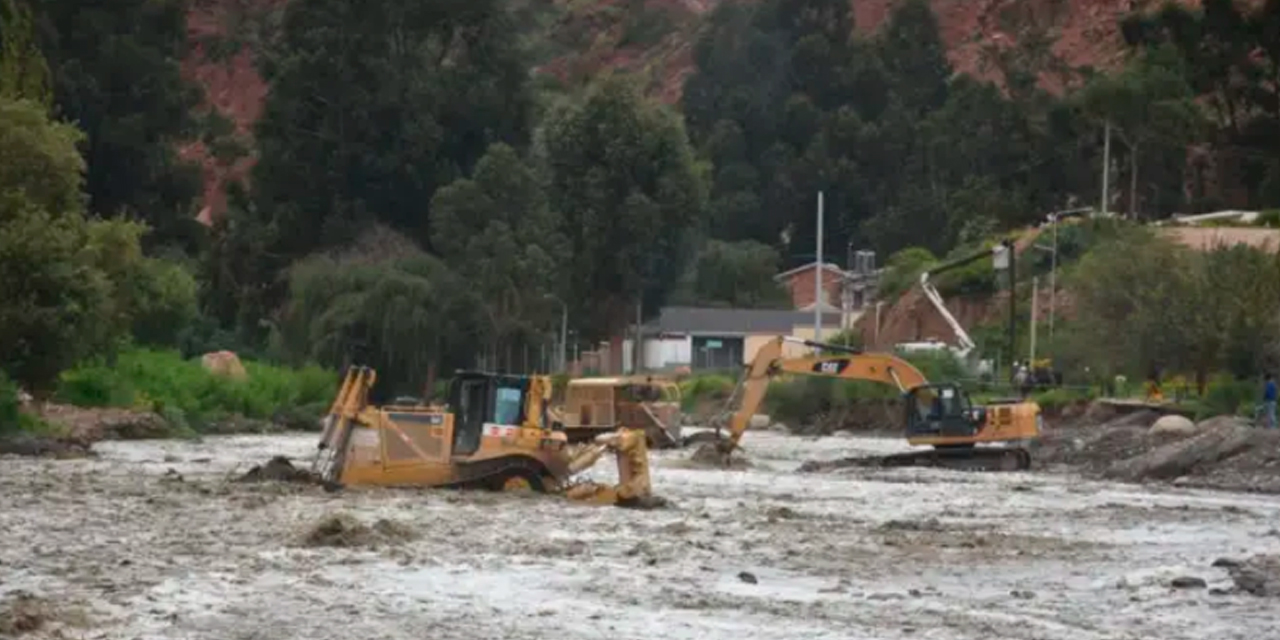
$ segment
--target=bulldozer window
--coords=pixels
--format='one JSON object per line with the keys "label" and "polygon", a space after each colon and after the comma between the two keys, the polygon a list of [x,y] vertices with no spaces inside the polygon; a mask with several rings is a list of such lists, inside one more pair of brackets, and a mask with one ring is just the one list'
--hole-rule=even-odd
{"label": "bulldozer window", "polygon": [[520,388],[514,387],[498,387],[496,395],[494,423],[504,425],[516,425],[520,424],[523,394]]}
{"label": "bulldozer window", "polygon": [[466,455],[474,452],[479,446],[484,420],[486,415],[487,393],[487,380],[462,380],[459,396],[459,403],[457,421],[455,428],[454,449],[455,453]]}

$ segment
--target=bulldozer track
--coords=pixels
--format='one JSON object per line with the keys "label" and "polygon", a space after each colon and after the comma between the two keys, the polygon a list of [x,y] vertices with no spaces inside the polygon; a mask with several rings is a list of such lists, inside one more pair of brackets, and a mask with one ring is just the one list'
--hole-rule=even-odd
{"label": "bulldozer track", "polygon": [[497,459],[465,463],[461,468],[460,473],[463,477],[453,482],[439,485],[441,488],[462,489],[493,489],[496,483],[515,473],[522,473],[539,479],[538,489],[545,492],[548,488],[540,482],[548,475],[544,466],[536,460],[523,456],[511,456]]}

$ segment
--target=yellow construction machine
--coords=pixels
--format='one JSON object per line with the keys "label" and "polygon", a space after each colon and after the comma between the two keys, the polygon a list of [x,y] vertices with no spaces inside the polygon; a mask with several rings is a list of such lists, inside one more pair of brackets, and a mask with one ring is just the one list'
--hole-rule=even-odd
{"label": "yellow construction machine", "polygon": [[[326,418],[312,473],[330,487],[373,485],[411,487],[474,488],[507,491],[530,491],[559,494],[574,500],[623,506],[651,506],[655,501],[651,494],[648,453],[643,431],[620,429],[599,435],[588,444],[571,447],[562,431],[553,430],[546,414],[553,384],[548,376],[521,376],[459,371],[450,383],[446,405],[396,404],[372,407],[368,395],[376,379],[376,371],[364,366],[349,367]],[[609,452],[616,454],[619,483],[613,486],[575,479]]]}
{"label": "yellow construction machine", "polygon": [[[908,443],[914,446],[931,446],[930,450],[910,452],[879,458],[880,466],[951,466],[992,470],[1026,469],[1030,464],[1030,456],[1022,443],[1039,438],[1042,424],[1041,409],[1036,403],[1016,400],[1000,401],[987,406],[974,406],[965,390],[955,383],[930,384],[920,371],[909,362],[892,354],[866,352],[844,346],[780,336],[761,347],[741,378],[711,436],[726,457],[733,452],[765,396],[770,380],[776,376],[790,374],[874,381],[896,386],[903,393],[905,432]],[[784,346],[788,341],[835,354],[784,358]],[[727,417],[728,437],[719,433]],[[1005,446],[983,447],[979,445],[996,444]]]}
{"label": "yellow construction machine", "polygon": [[611,432],[620,427],[641,430],[646,433],[648,447],[662,449],[680,446],[681,412],[681,391],[676,383],[664,377],[648,375],[617,377],[591,377],[569,380],[566,385],[563,404],[551,409],[552,422],[560,424],[570,443],[587,441],[602,433]]}

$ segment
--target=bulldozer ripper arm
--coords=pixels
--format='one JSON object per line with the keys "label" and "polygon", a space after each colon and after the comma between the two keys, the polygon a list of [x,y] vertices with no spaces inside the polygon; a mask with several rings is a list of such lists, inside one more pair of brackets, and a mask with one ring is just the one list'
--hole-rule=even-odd
{"label": "bulldozer ripper arm", "polygon": [[[736,447],[762,402],[772,378],[778,375],[803,375],[878,382],[894,386],[903,392],[920,385],[927,384],[927,379],[915,366],[903,359],[888,353],[869,353],[839,345],[829,345],[790,337],[780,336],[761,346],[752,361],[746,368],[726,409],[730,413],[728,422],[729,438],[721,443],[721,452],[727,455]],[[788,358],[784,357],[784,345],[789,342],[836,352],[830,355],[817,355]]]}
{"label": "bulldozer ripper arm", "polygon": [[591,482],[573,484],[566,488],[565,495],[568,499],[598,504],[624,504],[636,501],[648,500],[651,496],[648,450],[645,433],[641,430],[623,429],[598,436],[593,444],[582,451],[568,463],[571,474],[577,474],[593,466],[606,452],[613,451],[616,457],[619,480],[618,484],[612,486]]}

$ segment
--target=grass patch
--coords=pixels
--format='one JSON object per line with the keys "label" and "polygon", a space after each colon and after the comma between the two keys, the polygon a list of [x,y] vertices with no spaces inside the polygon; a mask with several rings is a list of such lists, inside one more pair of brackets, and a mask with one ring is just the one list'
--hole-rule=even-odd
{"label": "grass patch", "polygon": [[1257,380],[1236,379],[1224,373],[1210,377],[1203,396],[1184,401],[1181,406],[1194,414],[1197,421],[1223,415],[1234,415],[1246,417],[1252,417],[1255,409],[1261,401],[1261,382]]}
{"label": "grass patch", "polygon": [[276,422],[292,428],[307,428],[323,413],[337,386],[338,374],[315,366],[293,369],[252,362],[243,363],[249,378],[240,381],[214,376],[204,369],[198,359],[184,360],[178,352],[135,349],[121,354],[113,368],[99,362],[87,364],[63,373],[56,396],[57,401],[84,407],[116,407],[155,411],[177,426],[187,426],[199,432],[212,423],[238,417]]}
{"label": "grass patch", "polygon": [[682,411],[692,411],[699,403],[710,402],[724,402],[729,398],[737,384],[737,380],[729,375],[712,373],[714,374],[703,374],[690,377],[679,383],[682,400]]}
{"label": "grass patch", "polygon": [[1060,412],[1066,407],[1083,402],[1090,401],[1098,397],[1093,388],[1079,387],[1060,387],[1046,390],[1035,394],[1031,399],[1037,403],[1045,413],[1053,415]]}

